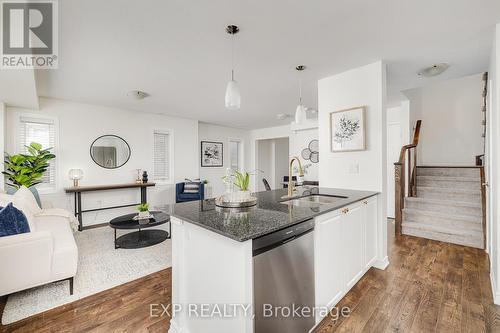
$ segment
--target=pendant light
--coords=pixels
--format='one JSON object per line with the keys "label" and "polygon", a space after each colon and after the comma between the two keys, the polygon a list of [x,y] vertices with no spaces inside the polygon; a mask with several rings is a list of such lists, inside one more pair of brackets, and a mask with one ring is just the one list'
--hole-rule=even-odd
{"label": "pendant light", "polygon": [[230,25],[226,27],[226,32],[231,35],[232,40],[231,61],[231,79],[228,83],[226,88],[225,97],[225,105],[226,109],[233,110],[239,110],[241,103],[241,98],[239,89],[237,81],[234,80],[234,35],[239,32],[239,28],[234,25]]}
{"label": "pendant light", "polygon": [[[302,81],[300,77],[299,80],[299,103],[296,109],[295,114],[295,123],[299,125],[305,122],[306,120],[306,111],[304,106],[302,102]],[[296,67],[296,69],[299,73],[303,71],[306,67],[304,65],[300,65]]]}

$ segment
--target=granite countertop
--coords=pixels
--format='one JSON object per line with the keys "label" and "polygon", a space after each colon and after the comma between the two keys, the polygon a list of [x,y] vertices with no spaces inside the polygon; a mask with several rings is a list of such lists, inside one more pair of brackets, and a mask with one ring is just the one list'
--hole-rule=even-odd
{"label": "granite countertop", "polygon": [[295,205],[283,203],[283,196],[287,196],[287,189],[259,192],[255,193],[258,201],[256,206],[244,209],[230,209],[217,207],[213,199],[180,203],[173,205],[171,215],[182,220],[199,226],[237,241],[241,242],[259,237],[304,221],[378,194],[378,192],[302,186],[297,188],[298,191],[294,197],[306,196],[312,194],[344,196],[332,204],[313,204]]}

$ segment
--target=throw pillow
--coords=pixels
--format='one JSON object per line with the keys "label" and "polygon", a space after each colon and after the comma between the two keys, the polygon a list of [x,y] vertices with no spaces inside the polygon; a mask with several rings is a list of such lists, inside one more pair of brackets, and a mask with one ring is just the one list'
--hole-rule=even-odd
{"label": "throw pillow", "polygon": [[14,207],[12,203],[10,203],[0,210],[0,237],[13,235],[30,232],[28,222],[24,214],[19,210]]}
{"label": "throw pillow", "polygon": [[191,194],[195,193],[199,193],[200,182],[185,182],[184,185],[184,189],[183,193],[191,193]]}
{"label": "throw pillow", "polygon": [[9,203],[13,203],[13,206],[17,209],[23,212],[28,221],[30,229],[32,232],[36,230],[35,221],[34,223],[35,218],[33,213],[28,208],[26,203],[18,198],[18,200],[12,195],[1,193],[0,194],[0,207],[6,207]]}
{"label": "throw pillow", "polygon": [[29,209],[31,214],[34,215],[41,212],[42,211],[38,204],[34,195],[31,191],[31,190],[24,186],[21,186],[18,190],[14,195],[14,202],[19,202],[17,201],[23,202],[24,206],[28,209]]}

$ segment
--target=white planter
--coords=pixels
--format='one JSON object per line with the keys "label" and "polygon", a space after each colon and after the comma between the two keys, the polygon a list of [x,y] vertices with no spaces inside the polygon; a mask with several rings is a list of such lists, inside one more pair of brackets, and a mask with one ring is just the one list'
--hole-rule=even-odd
{"label": "white planter", "polygon": [[150,216],[150,212],[148,211],[139,211],[138,214],[139,218],[142,219],[148,219]]}
{"label": "white planter", "polygon": [[235,193],[234,191],[235,197],[235,201],[240,202],[247,201],[251,196],[251,192],[249,191],[236,191]]}

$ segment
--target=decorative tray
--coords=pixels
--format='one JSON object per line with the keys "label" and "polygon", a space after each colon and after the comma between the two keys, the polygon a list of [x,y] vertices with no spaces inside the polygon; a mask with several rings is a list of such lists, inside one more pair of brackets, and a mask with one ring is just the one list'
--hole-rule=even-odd
{"label": "decorative tray", "polygon": [[134,217],[131,218],[135,221],[142,220],[148,220],[155,217],[154,216],[153,214],[152,214],[150,214],[147,216],[140,217],[139,215],[135,215]]}
{"label": "decorative tray", "polygon": [[256,205],[257,203],[257,198],[252,196],[248,199],[244,201],[233,202],[229,201],[225,201],[223,196],[216,198],[215,201],[216,206],[227,208],[238,208],[251,207]]}

